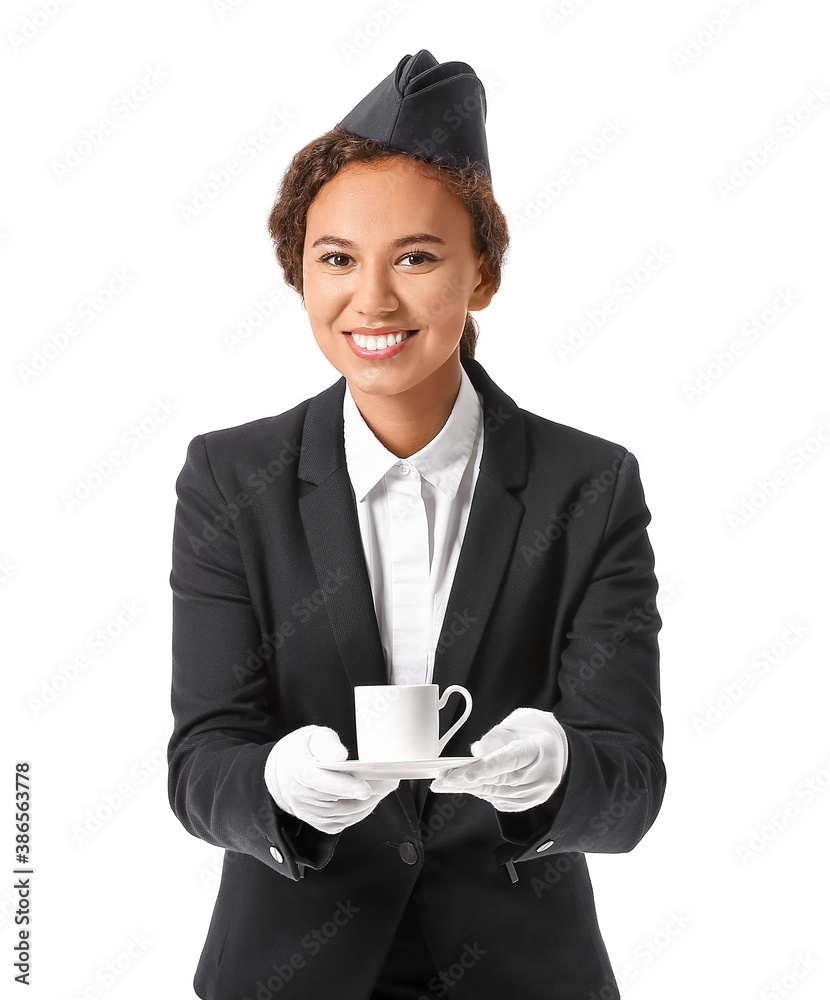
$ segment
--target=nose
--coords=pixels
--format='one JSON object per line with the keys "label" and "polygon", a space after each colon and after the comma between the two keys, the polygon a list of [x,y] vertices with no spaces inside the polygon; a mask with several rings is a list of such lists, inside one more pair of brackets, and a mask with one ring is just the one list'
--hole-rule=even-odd
{"label": "nose", "polygon": [[363,261],[355,278],[352,297],[352,307],[359,314],[371,317],[383,313],[396,311],[399,305],[399,301],[395,286],[394,275],[386,264],[379,262]]}

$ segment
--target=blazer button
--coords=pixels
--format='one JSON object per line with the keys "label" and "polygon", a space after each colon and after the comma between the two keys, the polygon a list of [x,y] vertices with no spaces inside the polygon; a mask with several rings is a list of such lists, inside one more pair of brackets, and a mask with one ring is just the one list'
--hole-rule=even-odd
{"label": "blazer button", "polygon": [[399,852],[400,856],[404,862],[411,865],[416,863],[418,859],[418,852],[414,845],[411,842],[405,841],[399,845]]}
{"label": "blazer button", "polygon": [[536,848],[536,853],[546,850],[552,846],[553,846],[554,841],[548,841]]}
{"label": "blazer button", "polygon": [[279,863],[283,863],[284,859],[282,854],[276,846],[271,846],[270,851],[272,857]]}

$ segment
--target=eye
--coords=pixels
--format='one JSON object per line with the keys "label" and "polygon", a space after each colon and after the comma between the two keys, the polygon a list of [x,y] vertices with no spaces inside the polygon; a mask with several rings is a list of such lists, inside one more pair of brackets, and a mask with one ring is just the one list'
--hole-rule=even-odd
{"label": "eye", "polygon": [[420,266],[422,263],[437,260],[433,255],[426,253],[413,251],[405,254],[403,259],[414,257],[419,257],[424,259],[419,263],[414,264],[410,266]]}
{"label": "eye", "polygon": [[[324,263],[334,259],[335,258],[344,258],[347,260],[353,259],[348,255],[341,252],[331,252],[319,258],[319,262]],[[335,265],[336,268],[340,265]]]}

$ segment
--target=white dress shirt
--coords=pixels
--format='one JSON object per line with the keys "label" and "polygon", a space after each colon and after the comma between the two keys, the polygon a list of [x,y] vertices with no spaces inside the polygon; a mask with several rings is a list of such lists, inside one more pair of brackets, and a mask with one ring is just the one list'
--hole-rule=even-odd
{"label": "white dress shirt", "polygon": [[432,684],[435,653],[468,519],[483,448],[483,400],[462,367],[461,384],[450,415],[438,434],[423,448],[402,460],[386,449],[363,419],[347,385],[343,405],[345,454],[356,503],[358,518],[389,684]]}

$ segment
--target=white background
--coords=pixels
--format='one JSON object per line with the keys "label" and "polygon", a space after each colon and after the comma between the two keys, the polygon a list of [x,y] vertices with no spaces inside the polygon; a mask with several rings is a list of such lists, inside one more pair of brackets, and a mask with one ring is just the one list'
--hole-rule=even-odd
{"label": "white background", "polygon": [[[480,321],[478,359],[498,385],[527,409],[623,444],[640,461],[661,588],[661,662],[668,789],[658,820],[632,854],[588,856],[602,932],[625,997],[825,998],[830,988],[827,906],[830,739],[827,722],[828,494],[828,165],[830,117],[827,8],[821,0],[510,4],[453,3],[300,4],[73,0],[62,4],[13,1],[2,8],[0,266],[2,298],[3,515],[0,536],[3,671],[5,803],[0,811],[0,990],[12,996],[13,767],[16,760],[32,761],[34,894],[33,998],[187,996],[215,897],[221,851],[186,834],[167,803],[165,750],[170,731],[170,555],[176,478],[193,435],[289,409],[339,378],[317,348],[297,295],[284,285],[269,244],[265,219],[292,153],[341,118],[407,54],[427,47],[439,61],[467,60],[486,83],[493,189],[510,222],[512,243],[502,287]],[[648,262],[652,247],[666,259],[632,279],[639,287],[610,315],[597,312],[620,280]],[[186,221],[183,210],[233,158],[242,170]],[[125,460],[71,509],[66,501],[116,447]],[[289,120],[249,161],[239,155],[247,135],[266,129],[276,111]],[[578,150],[600,135],[609,118],[619,132],[581,169]],[[155,86],[122,118],[120,97],[146,80]],[[582,324],[588,335],[566,360],[557,350]],[[121,633],[95,654],[87,637],[106,627]],[[122,437],[144,420],[147,440],[129,451]],[[115,126],[96,146],[83,143],[107,116]],[[251,335],[230,350],[224,336],[246,322]],[[50,346],[74,319],[79,328],[60,351]],[[565,168],[573,179],[559,194],[545,190]],[[749,159],[768,139],[776,144],[760,165]],[[80,317],[89,295],[99,304],[93,322]],[[113,985],[101,979],[107,962],[121,962]],[[117,271],[129,277],[115,296],[106,290]],[[689,398],[700,367],[711,383]],[[745,325],[758,316],[763,329],[751,340]]]}

